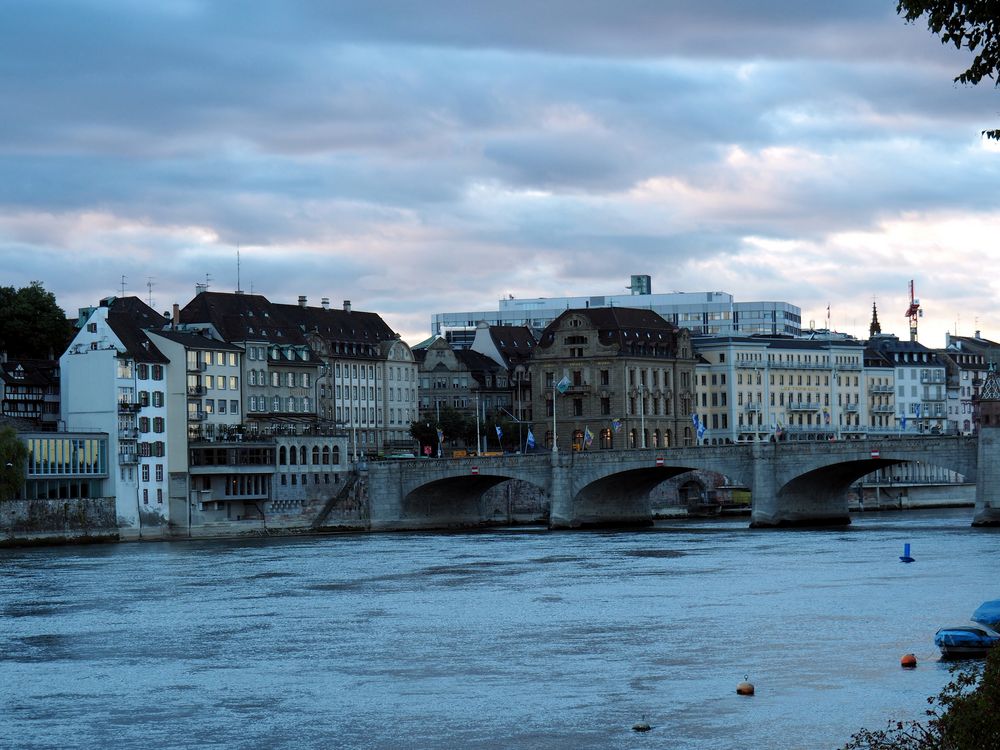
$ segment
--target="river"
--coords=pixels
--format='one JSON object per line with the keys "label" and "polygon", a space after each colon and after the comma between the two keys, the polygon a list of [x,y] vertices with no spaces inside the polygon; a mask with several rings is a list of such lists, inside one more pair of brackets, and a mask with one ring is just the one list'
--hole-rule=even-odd
{"label": "river", "polygon": [[[938,626],[965,621],[982,600],[1000,597],[1000,532],[970,528],[972,510],[968,509],[858,514],[850,529],[831,531],[751,531],[745,518],[666,522],[644,532],[557,532],[517,529],[458,534],[376,534],[0,550],[0,746],[16,748],[759,748],[836,748],[861,726],[882,727],[890,717],[918,718],[949,676],[931,640]],[[757,689],[754,697],[737,697],[735,687],[747,675]],[[918,669],[902,670],[898,660],[907,651],[918,655]],[[917,562],[906,565],[897,559],[907,541]],[[645,735],[630,731],[644,717],[654,728]]]}

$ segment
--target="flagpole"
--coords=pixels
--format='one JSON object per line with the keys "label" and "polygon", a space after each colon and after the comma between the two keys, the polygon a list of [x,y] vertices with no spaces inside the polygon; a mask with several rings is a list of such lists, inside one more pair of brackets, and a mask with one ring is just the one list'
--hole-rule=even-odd
{"label": "flagpole", "polygon": [[482,444],[481,439],[480,425],[479,414],[479,393],[477,389],[476,396],[476,427],[477,441],[476,452],[477,456],[480,453]]}
{"label": "flagpole", "polygon": [[556,381],[553,373],[552,402],[553,434],[552,453],[554,454],[558,453],[557,440],[556,400]]}

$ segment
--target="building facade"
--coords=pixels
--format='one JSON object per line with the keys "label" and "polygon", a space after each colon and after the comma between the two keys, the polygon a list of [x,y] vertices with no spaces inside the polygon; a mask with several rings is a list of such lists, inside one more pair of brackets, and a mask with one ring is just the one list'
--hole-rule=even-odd
{"label": "building facade", "polygon": [[579,450],[626,448],[654,448],[693,444],[695,435],[690,417],[693,404],[695,360],[689,332],[670,323],[652,311],[627,308],[588,308],[565,310],[544,330],[532,356],[532,388],[533,432],[539,447]]}

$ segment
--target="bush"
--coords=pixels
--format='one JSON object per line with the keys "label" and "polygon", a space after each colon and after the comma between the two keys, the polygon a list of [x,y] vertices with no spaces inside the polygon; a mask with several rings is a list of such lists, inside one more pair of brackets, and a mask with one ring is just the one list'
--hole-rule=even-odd
{"label": "bush", "polygon": [[1000,748],[1000,647],[995,647],[989,654],[985,662],[966,662],[951,668],[952,678],[937,697],[929,697],[926,721],[890,722],[886,729],[874,731],[863,729],[854,735],[843,750],[983,750],[989,748]]}

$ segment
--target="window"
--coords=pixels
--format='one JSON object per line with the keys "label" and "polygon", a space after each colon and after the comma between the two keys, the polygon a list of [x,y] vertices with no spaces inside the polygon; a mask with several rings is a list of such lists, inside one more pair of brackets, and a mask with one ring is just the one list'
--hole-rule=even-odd
{"label": "window", "polygon": [[148,464],[143,464],[141,468],[141,482],[149,482],[150,478],[150,468]]}
{"label": "window", "polygon": [[235,391],[239,390],[239,384],[238,377],[234,376],[229,376],[229,389]]}
{"label": "window", "polygon": [[162,482],[164,477],[163,468],[163,464],[156,464],[155,469],[155,478],[157,482]]}
{"label": "window", "polygon": [[162,488],[157,488],[156,492],[157,494],[157,503],[162,505],[163,503],[163,492]]}
{"label": "window", "polygon": [[165,420],[161,417],[156,417],[152,419],[153,432],[158,433],[163,433]]}
{"label": "window", "polygon": [[162,365],[152,365],[152,379],[157,381],[163,379],[163,374],[164,370]]}
{"label": "window", "polygon": [[207,389],[213,389],[215,386],[215,381],[214,376],[210,375],[205,375],[203,378],[204,387]]}
{"label": "window", "polygon": [[230,401],[230,414],[234,415],[239,414],[239,401],[234,399]]}
{"label": "window", "polygon": [[152,402],[153,406],[159,408],[164,405],[164,393],[160,391],[152,391]]}
{"label": "window", "polygon": [[150,504],[149,503],[149,493],[148,489],[143,489],[143,503],[146,505]]}

